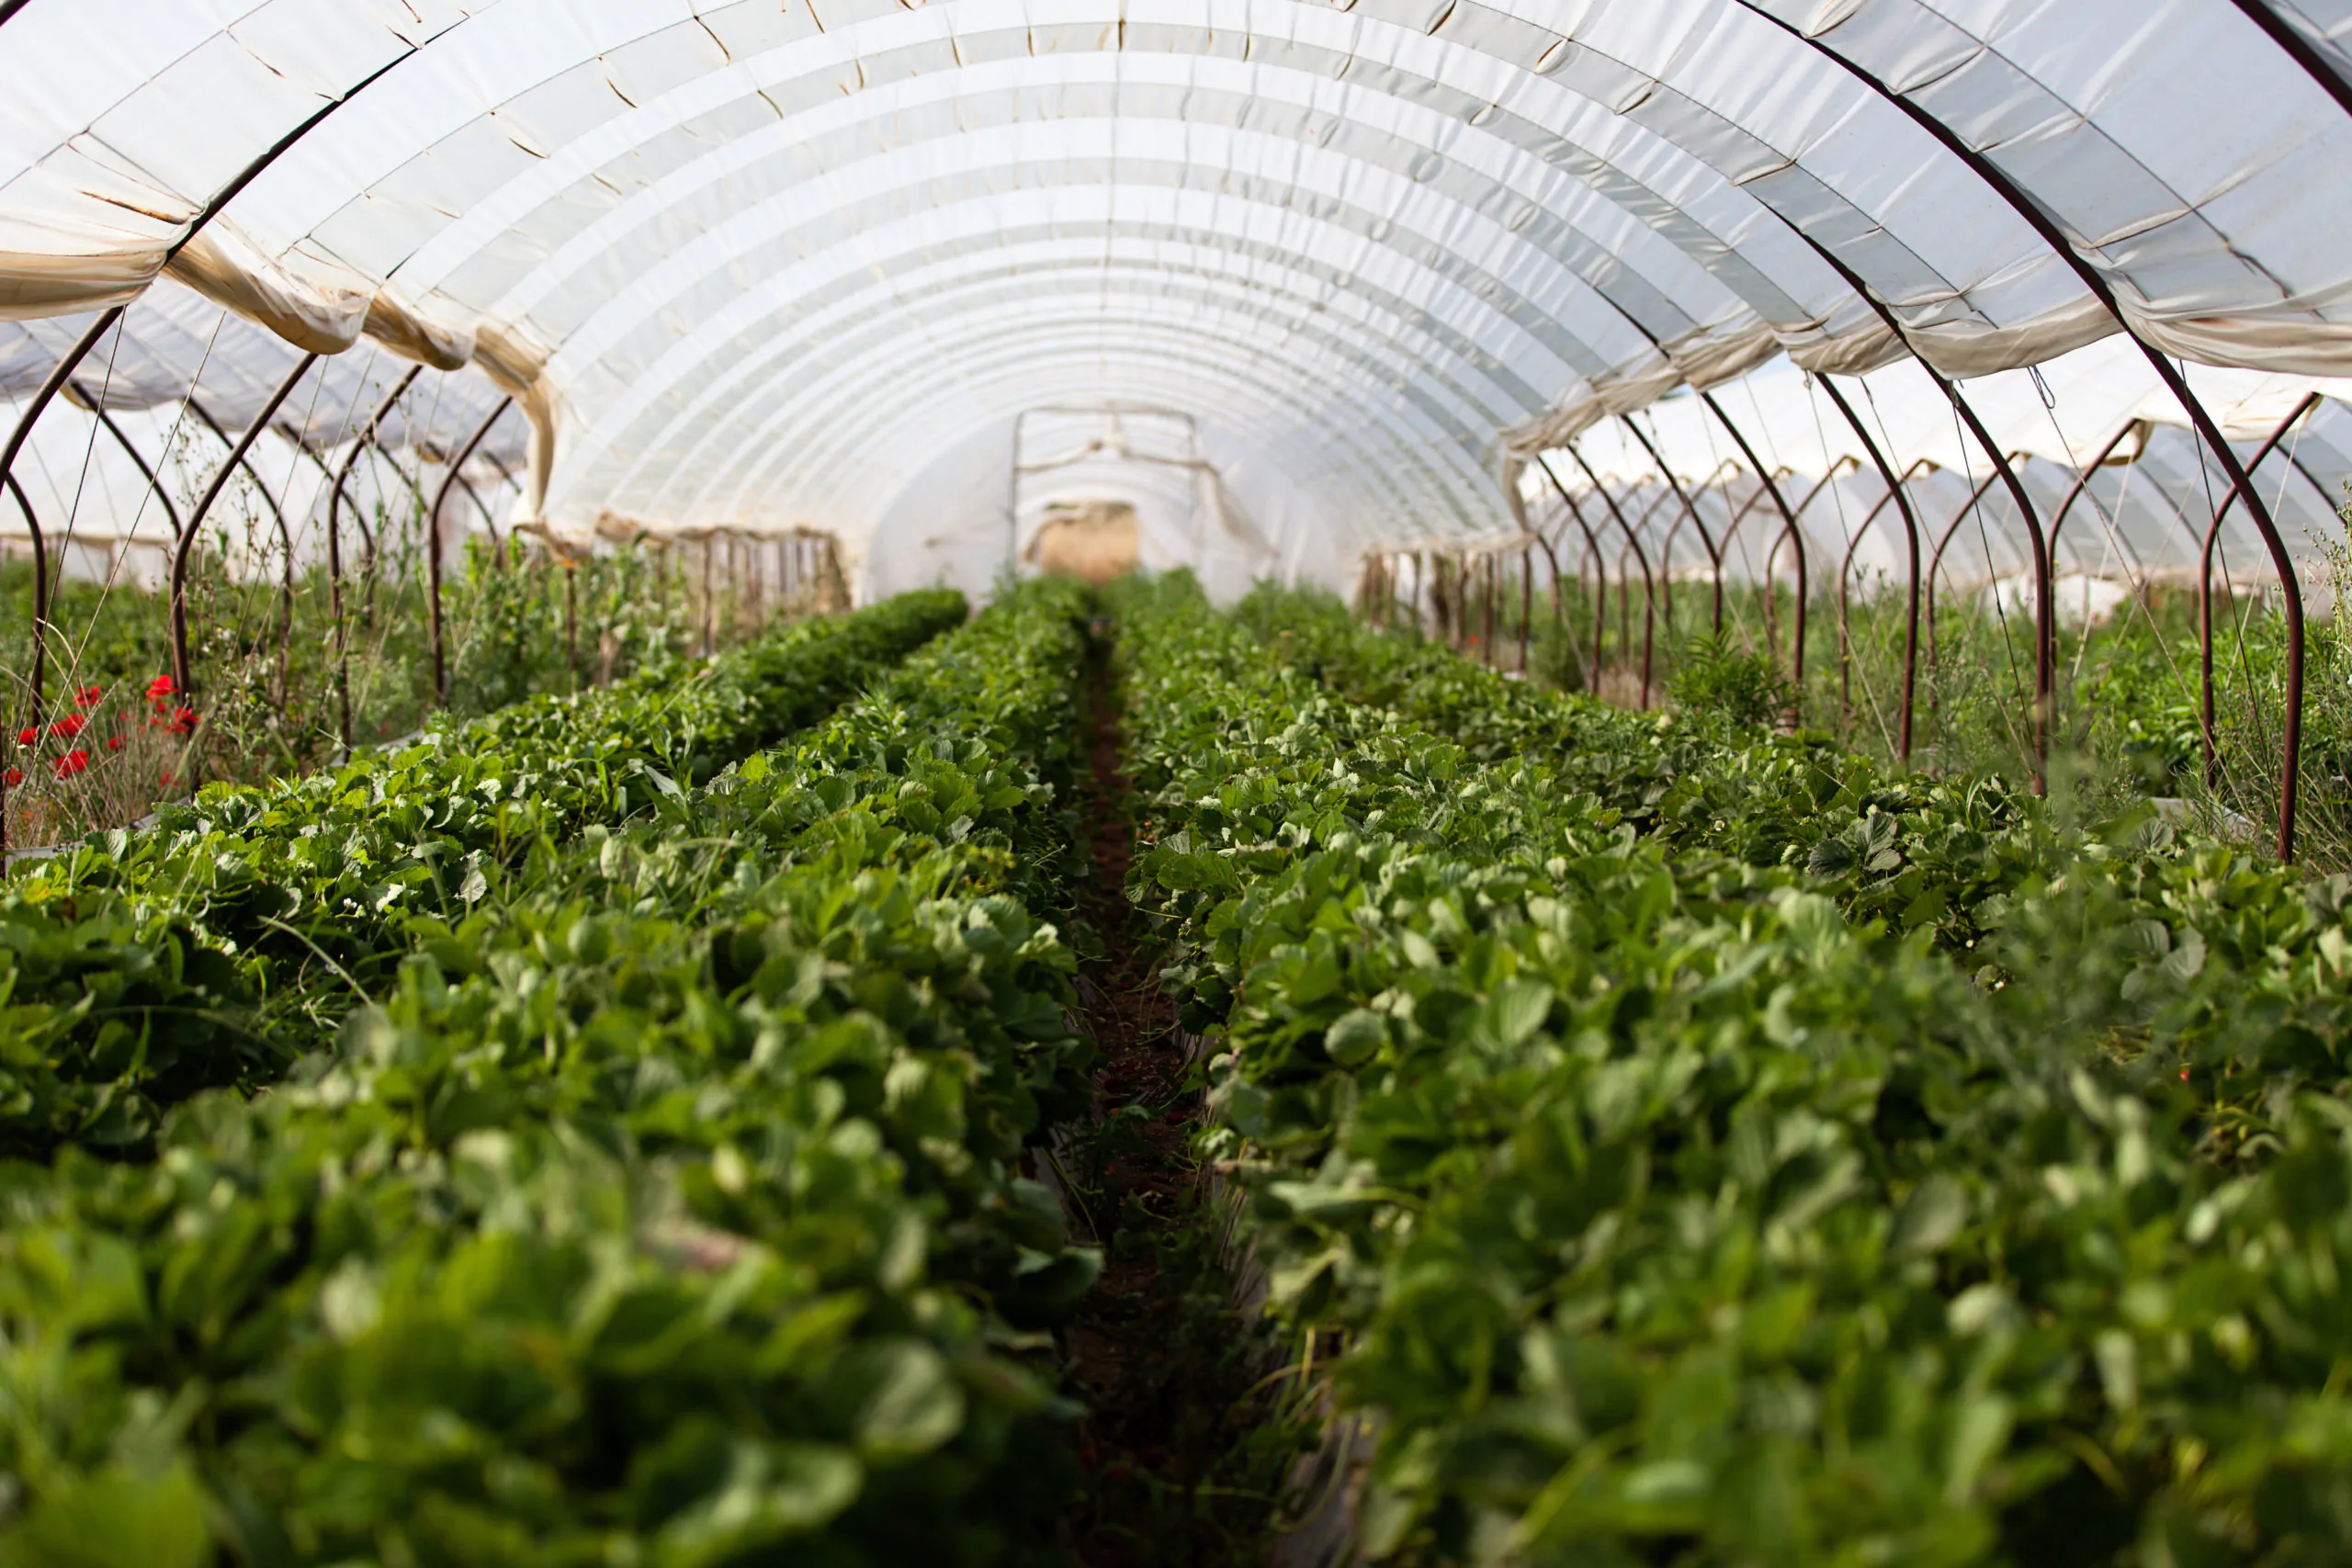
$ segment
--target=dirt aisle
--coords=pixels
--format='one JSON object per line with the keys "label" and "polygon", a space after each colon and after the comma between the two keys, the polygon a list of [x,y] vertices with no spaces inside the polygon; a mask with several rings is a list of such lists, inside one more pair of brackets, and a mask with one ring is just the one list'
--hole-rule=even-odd
{"label": "dirt aisle", "polygon": [[1201,1111],[1200,1096],[1188,1087],[1173,1003],[1159,991],[1158,959],[1123,890],[1135,849],[1131,784],[1122,770],[1122,721],[1107,638],[1098,625],[1088,681],[1090,770],[1080,807],[1093,869],[1079,897],[1080,918],[1100,936],[1102,956],[1085,964],[1079,980],[1085,1020],[1103,1059],[1097,1075],[1099,1133],[1078,1194],[1105,1249],[1104,1274],[1069,1333],[1070,1391],[1089,1406],[1080,1432],[1087,1485],[1073,1524],[1073,1542],[1086,1568],[1170,1568],[1261,1562],[1271,1501],[1264,1478],[1282,1474],[1278,1442],[1251,1388],[1264,1341],[1232,1308],[1190,1142]]}

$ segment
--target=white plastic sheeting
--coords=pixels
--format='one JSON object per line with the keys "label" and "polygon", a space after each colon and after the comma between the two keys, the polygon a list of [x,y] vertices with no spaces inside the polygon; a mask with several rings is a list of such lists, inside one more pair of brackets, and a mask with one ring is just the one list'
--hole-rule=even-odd
{"label": "white plastic sheeting", "polygon": [[[2117,329],[2078,262],[2144,338],[2189,361],[2307,378],[2352,373],[2352,115],[2231,0],[30,0],[0,28],[0,385],[20,388],[98,307],[139,296],[121,363],[146,398],[187,367],[186,310],[139,294],[164,270],[308,348],[481,365],[537,431],[522,506],[576,534],[609,513],[678,526],[819,525],[860,547],[935,467],[1032,405],[1126,399],[1192,412],[1283,563],[1334,579],[1370,540],[1513,528],[1497,478],[1507,433],[1558,433],[1750,371],[1778,352],[1841,374],[1891,364],[1908,345],[1953,376],[1992,376],[2096,344]],[[209,345],[229,408],[255,408],[284,344],[226,332]],[[2340,66],[2352,24],[2336,0],[2264,3]],[[351,429],[374,373],[330,377],[301,433]],[[1796,378],[1774,371],[1760,387],[1812,430]],[[2068,243],[2062,256],[2001,192],[2018,189]],[[1901,344],[1843,273],[1894,310]]]}
{"label": "white plastic sheeting", "polygon": [[[1967,395],[2018,471],[2045,533],[2059,516],[2054,564],[2060,572],[2136,580],[2195,580],[2207,528],[2232,482],[2136,352],[2113,338],[2041,367],[1971,382]],[[1687,579],[1712,574],[1711,540],[1722,549],[1727,579],[1760,578],[1783,522],[1716,422],[1689,396],[1669,398],[1634,416],[1699,513],[1691,525],[1649,451],[1620,420],[1593,428],[1577,446],[1629,519],[1651,518],[1642,536],[1661,567]],[[1716,393],[1779,478],[1781,497],[1798,515],[1815,582],[1834,585],[1850,546],[1855,584],[1902,578],[1905,567],[1901,513],[1868,450],[1827,398],[1796,368],[1783,364]],[[1939,581],[1979,583],[2030,571],[2030,532],[1997,472],[1959,424],[1949,401],[1916,365],[1905,362],[1843,384],[1872,442],[1905,482],[1922,532],[1923,563],[1948,536]],[[2255,372],[2196,369],[2189,379],[2242,461],[2249,464],[2279,436],[2254,474],[2256,491],[2298,560],[2321,565],[2347,540],[2338,510],[2352,500],[2352,416],[2342,384]],[[2246,506],[2229,507],[2217,537],[2216,581],[2268,582],[2276,574]],[[1590,552],[1543,469],[1530,467],[1518,477],[1526,518],[1569,560]],[[1605,501],[1570,461],[1550,463],[1604,545],[1611,577],[1625,542]],[[1784,547],[1770,564],[1774,575],[1793,580],[1794,556]],[[2111,453],[2070,501],[2082,469]],[[2323,400],[2290,426],[2312,391]]]}

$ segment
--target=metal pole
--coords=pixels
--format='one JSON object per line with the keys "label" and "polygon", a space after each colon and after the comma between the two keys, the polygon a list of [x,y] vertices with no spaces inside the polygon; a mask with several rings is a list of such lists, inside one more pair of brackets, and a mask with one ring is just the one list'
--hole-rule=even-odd
{"label": "metal pole", "polygon": [[[1620,419],[1658,468],[1683,510],[1685,516],[1698,530],[1713,567],[1713,629],[1719,637],[1723,622],[1722,558],[1719,549],[1698,513],[1694,502],[1665,460],[1657,446],[1628,415]],[[1672,563],[1669,534],[1668,547],[1664,551],[1663,568],[1671,576]],[[1672,625],[1670,588],[1667,620]]]}
{"label": "metal pole", "polygon": [[150,492],[155,496],[164,511],[175,542],[182,526],[179,513],[165,487],[162,485],[159,474],[104,406],[102,400],[90,397],[76,382],[72,389],[91,410],[95,416],[141,473]]}
{"label": "metal pole", "polygon": [[[101,313],[67,351],[36,391],[0,450],[0,483],[11,486],[26,513],[34,554],[35,581],[31,660],[32,727],[38,729],[44,721],[46,643],[49,619],[49,594],[46,543],[31,506],[12,475],[14,465],[28,442],[36,421],[77,368],[123,315],[125,307],[116,306]],[[5,825],[0,825],[0,852],[5,852]]]}
{"label": "metal pole", "polygon": [[[424,368],[420,364],[410,368],[374,410],[335,472],[329,492],[327,539],[331,618],[335,656],[339,734],[346,756],[354,746],[348,669],[347,634],[340,538],[340,518],[347,482],[362,453],[375,446],[382,423]],[[373,555],[372,537],[362,522],[360,530],[369,542],[369,555]]]}
{"label": "metal pole", "polygon": [[[1686,504],[1685,513],[1668,527],[1660,550],[1663,574],[1666,580],[1667,619],[1670,637],[1675,625],[1672,607],[1673,561],[1676,542],[1686,522],[1699,525],[1703,546],[1711,560],[1715,597],[1714,633],[1720,637],[1722,622],[1722,583],[1723,565],[1719,546],[1708,536],[1695,504],[1695,495]],[[1699,488],[1702,491],[1722,478],[1741,472],[1736,459],[1726,457]]]}
{"label": "metal pole", "polygon": [[2218,763],[2212,620],[2211,570],[2221,529],[2231,506],[2251,488],[2251,477],[2322,398],[2321,392],[2310,393],[2271,434],[2258,448],[2245,468],[2249,479],[2233,483],[2215,511],[2202,538],[2199,579],[2201,694],[2200,709],[2206,784],[2209,790],[2218,785]]}
{"label": "metal pole", "polygon": [[[1797,533],[1797,513],[1790,511],[1771,471],[1767,469],[1741,428],[1730,419],[1712,392],[1702,391],[1697,396],[1732,437],[1751,469],[1758,477],[1784,521],[1784,532],[1792,536]],[[1792,680],[1802,700],[1804,653],[1804,613],[1801,596],[1798,611],[1798,635],[1792,659]],[[1766,558],[1768,597],[1774,592],[1769,575],[1771,558],[1777,553],[1777,542]],[[1801,595],[1804,581],[1804,553],[1801,539],[1798,543]]]}
{"label": "metal pole", "polygon": [[2134,432],[2143,428],[2143,422],[2129,420],[2116,436],[2108,443],[2086,467],[2079,470],[2055,513],[2049,530],[2049,547],[2053,564],[2062,528],[2075,503],[2086,490],[2091,479]]}
{"label": "metal pole", "polygon": [[[1840,562],[1838,581],[1838,628],[1841,705],[1850,708],[1851,641],[1849,632],[1849,574],[1860,543],[1888,505],[1900,500],[1907,502],[1907,484],[1922,470],[1937,467],[1931,458],[1917,460],[1905,473],[1895,487],[1875,502],[1851,536]],[[1917,624],[1916,608],[1906,648],[1906,683],[1903,760],[1908,760],[1909,671],[1916,668]],[[1917,590],[1917,523],[1910,528],[1913,545],[1911,569],[1915,602]]]}
{"label": "metal pole", "polygon": [[[1654,659],[1654,615],[1655,584],[1647,556],[1613,495],[1606,488],[1572,442],[1565,447],[1600,494],[1621,527],[1643,573],[1645,595],[1644,648],[1643,651],[1641,708],[1645,712],[1650,707]],[[1565,500],[1567,492],[1546,458],[1541,452],[1536,458]]]}
{"label": "metal pole", "polygon": [[[189,655],[186,592],[187,566],[203,521],[226,487],[232,474],[244,461],[253,444],[321,355],[307,353],[277,388],[245,432],[232,445],[228,457],[216,471],[191,513],[174,552],[170,578],[170,626],[175,683],[183,694],[193,695],[195,689]],[[187,406],[209,421],[191,399]]]}
{"label": "metal pole", "polygon": [[[1920,528],[1905,487],[1917,466],[1898,479],[1889,460],[1833,378],[1825,374],[1817,378],[1887,484],[1904,525],[1908,574],[1904,667],[1898,747],[1899,759],[1907,764],[1912,751],[1921,608]],[[1838,615],[1841,668],[1841,701],[1849,694],[1847,671],[1849,663],[1847,569],[1841,564],[1838,589]],[[1849,543],[1845,563],[1850,565],[1852,547],[1879,513],[1875,508]]]}
{"label": "metal pole", "polygon": [[707,660],[714,656],[716,637],[716,615],[713,577],[716,540],[716,534],[705,536],[703,541],[702,607],[703,616],[703,656]]}
{"label": "metal pole", "polygon": [[1521,554],[1521,622],[1519,640],[1519,669],[1523,678],[1528,673],[1532,626],[1532,550],[1523,546]]}
{"label": "metal pole", "polygon": [[447,660],[443,601],[443,571],[440,522],[446,501],[463,467],[514,400],[504,397],[450,461],[425,519],[430,651],[434,707],[443,706],[447,699]]}
{"label": "metal pole", "polygon": [[1484,584],[1483,651],[1486,663],[1491,668],[1498,668],[1498,660],[1495,650],[1495,637],[1498,593],[1499,560],[1490,550],[1481,558]]}
{"label": "metal pole", "polygon": [[1604,653],[1607,578],[1607,563],[1595,534],[1577,505],[1546,465],[1545,471],[1586,541],[1595,577],[1592,653],[1588,687],[1598,694]]}

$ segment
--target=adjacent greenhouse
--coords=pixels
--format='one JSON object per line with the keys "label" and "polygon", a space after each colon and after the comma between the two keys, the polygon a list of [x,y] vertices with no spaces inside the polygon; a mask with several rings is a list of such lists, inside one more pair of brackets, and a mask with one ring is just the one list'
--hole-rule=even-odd
{"label": "adjacent greenhouse", "polygon": [[2352,1560],[2352,4],[2275,0],[0,0],[0,1562],[33,1565],[1469,1564],[2319,1564]]}

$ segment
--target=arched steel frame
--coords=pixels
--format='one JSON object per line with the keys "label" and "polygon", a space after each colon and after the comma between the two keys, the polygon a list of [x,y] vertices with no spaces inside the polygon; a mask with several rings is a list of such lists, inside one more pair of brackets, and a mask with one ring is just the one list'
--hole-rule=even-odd
{"label": "arched steel frame", "polygon": [[[1681,507],[1684,517],[1674,525],[1677,530],[1686,519],[1697,528],[1713,567],[1713,596],[1712,623],[1714,632],[1721,633],[1723,618],[1722,560],[1720,551],[1682,484],[1649,437],[1629,415],[1621,417],[1620,421],[1649,457]],[[1671,637],[1674,622],[1672,597],[1672,530],[1661,548],[1661,568],[1666,576],[1665,614]]]}
{"label": "arched steel frame", "polygon": [[312,353],[304,355],[241,436],[232,443],[231,450],[194,507],[174,551],[170,579],[170,627],[175,683],[184,694],[195,691],[189,655],[186,595],[187,568],[206,515],[226,488],[234,471],[243,463],[253,444],[322,355]]}
{"label": "arched steel frame", "polygon": [[[1940,119],[1804,28],[1774,14],[1757,0],[1736,0],[1743,8],[1834,62],[1925,130],[1973,172],[2039,234],[2133,341],[2224,469],[2233,492],[2242,492],[2278,577],[2288,627],[2289,651],[2276,850],[2281,862],[2294,859],[2302,730],[2306,635],[2300,583],[2283,537],[2213,418],[2169,357],[2134,329],[2107,278],[2074,248],[2051,215],[2009,176]],[[1919,361],[1942,387],[1981,446],[1999,467],[2034,538],[2038,636],[2037,750],[2046,750],[2055,649],[2050,590],[2052,561],[2025,489],[1955,388],[1923,358]],[[2239,0],[2240,8],[2352,112],[2340,80],[2257,0]],[[1790,226],[1881,312],[1900,341],[1909,342],[1891,311],[1844,263],[1791,222]]]}
{"label": "arched steel frame", "polygon": [[[39,414],[65,385],[80,364],[121,318],[125,307],[115,306],[100,313],[47,376],[0,449],[0,483],[9,487],[25,512],[34,555],[35,582],[31,647],[31,728],[39,729],[45,721],[45,683],[46,645],[49,624],[49,578],[46,543],[38,517],[13,474],[13,467],[28,441]],[[0,785],[0,855],[5,855],[6,845],[5,785]]]}
{"label": "arched steel frame", "polygon": [[2075,504],[2087,491],[2093,479],[2136,432],[2143,432],[2146,427],[2143,421],[2128,421],[2119,432],[2094,457],[2088,465],[2079,469],[2053,514],[2049,532],[2049,547],[2054,562],[2063,527]]}
{"label": "arched steel frame", "polygon": [[[1727,430],[1783,518],[1783,536],[1793,542],[1799,580],[1792,664],[1792,682],[1801,697],[1803,688],[1808,568],[1803,538],[1797,521],[1803,508],[1791,512],[1771,470],[1764,465],[1747,438],[1710,391],[1701,391],[1698,399]],[[1771,604],[1770,564],[1780,547],[1777,540],[1766,557],[1767,605]]]}
{"label": "arched steel frame", "polygon": [[[330,607],[336,661],[339,736],[346,755],[353,746],[353,732],[349,686],[347,636],[340,535],[340,525],[345,489],[357,462],[365,452],[375,449],[381,425],[424,369],[422,364],[412,367],[379,402],[356,436],[349,451],[335,471],[329,490],[327,528]],[[374,552],[373,536],[356,507],[352,511],[372,558]]]}
{"label": "arched steel frame", "polygon": [[[1630,605],[1633,573],[1626,569],[1628,548],[1621,546],[1617,562],[1621,644],[1631,649],[1631,623]],[[1651,565],[1645,553],[1643,559],[1645,605],[1655,605],[1662,611],[1671,603],[1666,562],[1660,561],[1654,570],[1655,583]],[[1673,496],[1661,487],[1648,500],[1633,524],[1633,533],[1636,539],[1648,536],[1653,520]],[[1626,481],[1624,501],[1645,493],[1644,482],[1637,479]],[[1645,610],[1645,637],[1649,635],[1650,618]],[[1608,495],[1605,480],[1600,487],[1606,499]]]}
{"label": "arched steel frame", "polygon": [[2222,525],[2232,506],[2244,495],[2253,509],[2253,477],[2297,424],[2324,400],[2317,390],[2309,393],[2262,443],[2215,508],[2201,542],[2199,574],[2200,661],[2200,719],[2206,784],[2209,790],[2218,784],[2218,766],[2211,580],[2215,553]]}
{"label": "arched steel frame", "polygon": [[1929,660],[1934,663],[1936,637],[1935,628],[1936,595],[1941,563],[1949,546],[1960,528],[1999,480],[1998,473],[1989,473],[1972,491],[1968,500],[1939,536],[1930,555],[1925,584],[1925,600],[1929,633]]}
{"label": "arched steel frame", "polygon": [[1565,504],[1565,519],[1574,522],[1585,540],[1594,576],[1594,595],[1592,652],[1587,682],[1589,689],[1598,694],[1604,650],[1607,582],[1607,564],[1597,537],[1581,510],[1547,468],[1545,473]]}
{"label": "arched steel frame", "polygon": [[[1656,585],[1646,553],[1641,547],[1636,531],[1627,520],[1615,496],[1605,486],[1572,440],[1564,446],[1601,497],[1620,526],[1642,572],[1645,588],[1645,605],[1641,707],[1645,712],[1650,707],[1654,664]],[[1568,492],[1544,455],[1538,453],[1538,462],[1565,500]]]}
{"label": "arched steel frame", "polygon": [[1850,708],[1850,572],[1860,542],[1888,505],[1900,502],[1905,513],[1910,547],[1911,599],[1905,654],[1905,672],[1898,747],[1899,758],[1906,762],[1910,755],[1916,684],[1918,592],[1917,525],[1910,507],[1907,487],[1923,470],[1933,471],[1938,466],[1931,458],[1917,459],[1887,492],[1874,503],[1849,537],[1840,563],[1838,589],[1841,705]]}
{"label": "arched steel frame", "polygon": [[183,400],[184,406],[214,435],[229,448],[228,466],[243,468],[273,518],[280,542],[282,558],[280,580],[281,612],[278,642],[277,696],[282,703],[288,666],[294,612],[295,550],[291,530],[279,497],[270,490],[249,454],[254,433],[250,432],[243,442],[231,438],[217,420],[202,405],[192,389]]}
{"label": "arched steel frame", "polygon": [[[1727,485],[1729,479],[1743,471],[1735,459],[1726,457],[1702,480],[1686,505],[1685,514],[1669,526],[1660,547],[1665,581],[1666,616],[1670,636],[1675,624],[1673,604],[1674,545],[1685,522],[1699,523],[1699,514],[1695,504],[1696,495],[1722,480]],[[1713,579],[1714,611],[1712,629],[1720,635],[1723,621],[1722,552],[1701,524],[1700,530],[1710,557]]]}
{"label": "arched steel frame", "polygon": [[[1899,759],[1907,763],[1912,752],[1921,607],[1920,531],[1906,487],[1908,473],[1898,479],[1889,459],[1830,375],[1816,378],[1881,474],[1895,503],[1905,527],[1907,570],[1906,619],[1897,751]],[[1882,503],[1849,539],[1838,581],[1838,630],[1840,657],[1841,703],[1849,698],[1849,658],[1847,581],[1854,546],[1879,513]]]}
{"label": "arched steel frame", "polygon": [[458,481],[463,466],[502,417],[514,405],[513,397],[503,398],[450,460],[442,481],[426,513],[426,558],[431,669],[435,707],[447,701],[447,661],[443,589],[441,516],[451,488]]}
{"label": "arched steel frame", "polygon": [[[165,265],[262,174],[334,113],[417,51],[412,44],[340,96],[329,100],[248,164],[209,199],[163,254]],[[44,379],[0,448],[0,482],[21,491],[13,480],[13,468],[41,413],[99,342],[123,317],[128,307],[118,303],[100,312]],[[173,552],[175,586],[173,606],[175,676],[185,690],[185,605],[181,581],[188,543],[201,519],[201,507],[182,531]],[[34,643],[36,720],[42,705],[39,676],[47,626],[46,583],[36,601]],[[6,829],[5,784],[0,784],[0,874],[6,870]],[[0,26],[14,18],[29,0],[0,0]],[[45,548],[37,548],[37,566],[45,579]],[[38,525],[28,507],[28,523],[38,536]]]}
{"label": "arched steel frame", "polygon": [[181,517],[157,470],[104,405],[104,400],[90,398],[75,382],[71,389],[139,470],[146,482],[149,492],[154,495],[162,506],[171,528],[175,546],[182,528]]}

